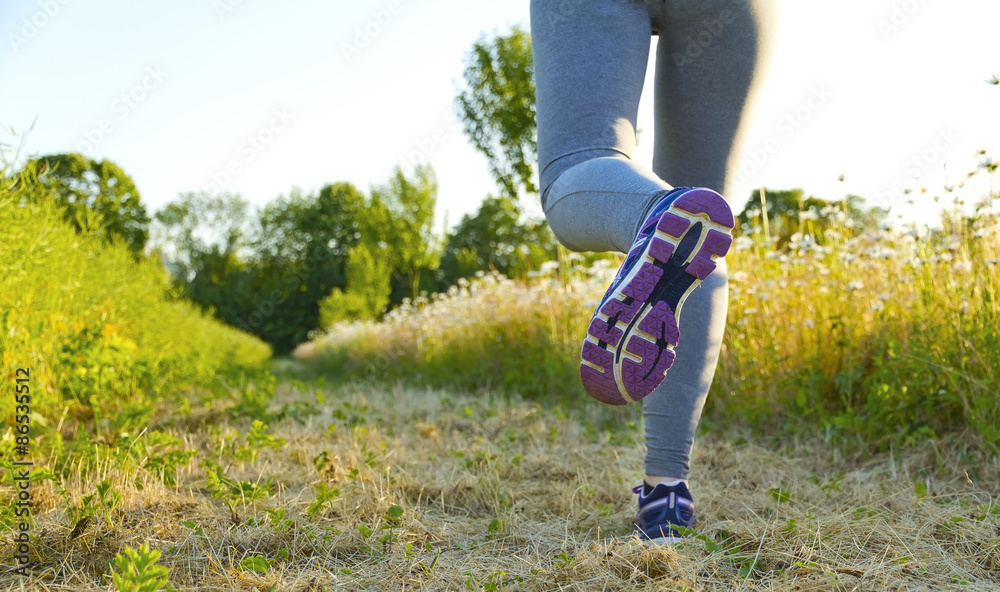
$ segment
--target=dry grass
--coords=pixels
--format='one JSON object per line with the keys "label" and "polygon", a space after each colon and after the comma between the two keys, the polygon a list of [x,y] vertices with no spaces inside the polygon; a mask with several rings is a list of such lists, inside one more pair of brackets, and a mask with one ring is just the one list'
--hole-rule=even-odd
{"label": "dry grass", "polygon": [[[159,564],[172,568],[170,583],[180,590],[296,590],[579,590],[1000,590],[1000,465],[996,459],[970,459],[964,451],[938,449],[930,442],[916,453],[845,459],[821,442],[745,442],[735,433],[703,435],[694,453],[692,481],[698,507],[698,532],[706,537],[673,547],[655,548],[625,536],[636,502],[629,489],[641,476],[642,448],[636,409],[616,409],[590,404],[566,410],[522,401],[403,388],[387,390],[361,385],[332,392],[302,424],[286,419],[270,427],[269,434],[286,439],[284,446],[244,452],[257,458],[236,460],[248,425],[217,414],[193,418],[170,429],[199,455],[179,472],[177,489],[165,486],[144,470],[124,471],[118,463],[96,462],[93,470],[66,486],[74,500],[93,491],[100,480],[110,478],[124,494],[124,504],[71,540],[67,507],[49,482],[32,486],[36,522],[29,579],[7,571],[0,576],[0,590],[108,590],[106,563],[127,544],[135,548],[145,541],[164,552]],[[236,514],[206,490],[204,459],[220,463],[229,478],[261,483],[274,476],[273,494],[255,504],[236,504]],[[310,519],[305,514],[319,483],[340,488],[341,495]],[[404,513],[390,540],[379,544],[389,507],[400,505]],[[266,575],[239,568],[239,562],[255,554],[274,561]],[[284,386],[278,389],[282,400],[316,398]],[[0,564],[14,563],[9,535],[0,548]],[[288,510],[284,516],[268,517],[266,510]],[[359,525],[377,532],[366,538]],[[326,450],[326,462],[314,462]]]}

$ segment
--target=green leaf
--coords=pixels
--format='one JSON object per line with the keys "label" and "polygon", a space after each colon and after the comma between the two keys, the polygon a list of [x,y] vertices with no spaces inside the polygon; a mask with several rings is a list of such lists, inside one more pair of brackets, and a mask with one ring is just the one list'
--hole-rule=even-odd
{"label": "green leaf", "polygon": [[914,486],[914,491],[918,498],[925,498],[928,494],[928,490],[927,486],[925,482],[917,482]]}
{"label": "green leaf", "polygon": [[792,496],[790,492],[781,488],[773,488],[768,490],[768,494],[773,498],[780,504],[789,502],[791,500]]}
{"label": "green leaf", "polygon": [[244,559],[239,563],[239,568],[246,570],[251,570],[263,574],[268,573],[270,566],[270,562],[262,557],[258,556],[252,556]]}
{"label": "green leaf", "polygon": [[392,505],[387,511],[387,515],[392,518],[398,520],[403,516],[404,511],[402,507],[398,505]]}

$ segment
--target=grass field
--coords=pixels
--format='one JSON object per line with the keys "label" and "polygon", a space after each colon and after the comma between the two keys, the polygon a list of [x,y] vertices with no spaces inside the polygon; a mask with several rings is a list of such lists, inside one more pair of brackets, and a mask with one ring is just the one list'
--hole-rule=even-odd
{"label": "grass field", "polygon": [[[179,590],[725,590],[996,590],[1000,585],[1000,466],[996,458],[970,460],[958,451],[926,445],[905,453],[847,458],[819,442],[745,440],[740,434],[721,431],[704,435],[696,446],[692,479],[698,509],[697,536],[676,547],[654,548],[626,536],[636,501],[629,488],[641,478],[642,446],[635,411],[590,404],[564,408],[517,399],[402,387],[345,386],[324,392],[294,380],[280,385],[271,410],[284,408],[284,417],[263,430],[221,411],[201,410],[163,430],[196,454],[177,470],[175,488],[127,455],[93,458],[59,488],[50,480],[32,485],[35,523],[31,576],[0,573],[0,590],[108,590],[108,564],[125,545],[135,548],[146,542],[163,553],[157,564],[170,568],[169,583]],[[112,483],[107,509],[99,503],[88,526],[73,534],[74,520],[64,501],[96,493],[103,479]],[[5,537],[0,562],[11,566],[12,544]]]}
{"label": "grass field", "polygon": [[[249,335],[223,325],[178,296],[161,266],[66,225],[51,205],[23,203],[15,184],[3,182],[0,189],[0,369],[9,389],[30,385],[30,409],[10,396],[0,401],[8,426],[0,436],[0,590],[390,590],[795,590],[1000,590],[1000,274],[1000,197],[992,189],[973,210],[943,217],[940,230],[858,227],[840,210],[798,212],[786,241],[769,234],[764,219],[743,231],[729,256],[731,307],[723,350],[692,464],[698,523],[684,544],[656,549],[628,536],[643,459],[641,409],[604,407],[585,396],[578,379],[579,340],[615,265],[568,254],[518,281],[487,272],[440,295],[419,297],[374,322],[336,324],[302,347],[296,360],[270,360],[271,348]],[[25,494],[17,463],[34,462]],[[30,497],[31,521],[19,514],[21,495]],[[25,527],[31,532],[28,545],[16,540]]]}

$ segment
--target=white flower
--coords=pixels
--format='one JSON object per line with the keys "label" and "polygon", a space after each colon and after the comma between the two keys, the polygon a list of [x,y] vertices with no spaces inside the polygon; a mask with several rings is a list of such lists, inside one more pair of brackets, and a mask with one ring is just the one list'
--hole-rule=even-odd
{"label": "white flower", "polygon": [[748,237],[744,236],[739,236],[734,241],[734,247],[737,252],[745,250],[751,248],[753,245],[753,240]]}
{"label": "white flower", "polygon": [[884,306],[882,302],[878,301],[872,304],[872,310],[877,312],[883,310]]}
{"label": "white flower", "polygon": [[851,282],[848,284],[848,290],[852,291],[861,289],[864,287],[862,282],[860,280],[856,280]]}

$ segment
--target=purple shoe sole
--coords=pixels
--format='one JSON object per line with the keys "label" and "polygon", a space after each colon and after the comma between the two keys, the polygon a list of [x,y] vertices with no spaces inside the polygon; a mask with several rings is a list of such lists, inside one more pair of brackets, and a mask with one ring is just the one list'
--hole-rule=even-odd
{"label": "purple shoe sole", "polygon": [[716,267],[715,259],[726,254],[732,242],[733,214],[723,197],[709,189],[689,188],[669,194],[670,206],[651,215],[643,226],[651,231],[649,236],[637,240],[616,279],[595,313],[582,348],[581,379],[588,393],[596,399],[609,404],[622,405],[640,400],[661,384],[674,359],[674,349],[679,340],[678,316],[685,299]]}

